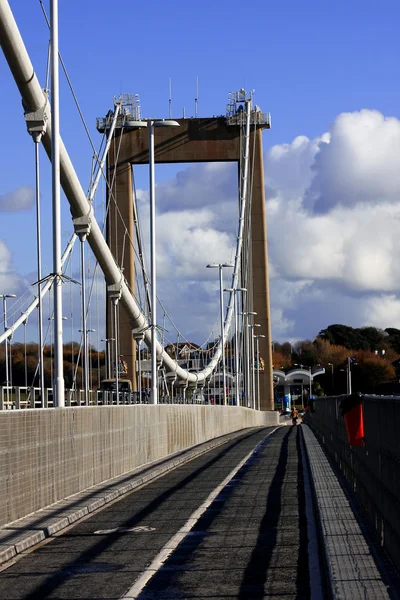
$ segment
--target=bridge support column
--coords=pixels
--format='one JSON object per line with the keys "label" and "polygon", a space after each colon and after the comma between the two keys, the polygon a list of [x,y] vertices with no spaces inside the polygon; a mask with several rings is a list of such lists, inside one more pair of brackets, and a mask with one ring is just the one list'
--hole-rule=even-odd
{"label": "bridge support column", "polygon": [[[133,290],[134,284],[134,251],[132,245],[135,235],[133,217],[132,172],[130,163],[123,163],[117,166],[115,174],[111,159],[108,163],[108,178],[111,190],[108,194],[109,209],[107,219],[107,242],[114,256],[117,263],[123,270],[123,275]],[[130,319],[121,303],[118,304],[119,341],[119,354],[127,364],[127,375],[122,377],[126,377],[131,380],[133,388],[136,392],[136,344],[132,337],[132,325]],[[110,302],[107,302],[107,339],[115,337],[113,329],[113,313]],[[114,156],[114,147],[115,141],[112,142],[109,157]],[[118,365],[119,357],[113,356],[114,364]],[[111,378],[116,375],[112,371]],[[111,348],[115,348],[112,343]]]}
{"label": "bridge support column", "polygon": [[252,153],[254,148],[254,156],[250,160],[250,164],[254,164],[252,195],[251,222],[252,246],[253,296],[253,306],[256,313],[255,322],[262,326],[256,332],[266,336],[259,339],[260,356],[264,359],[264,370],[260,372],[260,407],[262,411],[274,410],[273,372],[272,361],[272,347],[270,313],[270,301],[268,267],[267,238],[266,213],[263,158],[262,139],[262,130],[258,129],[255,134],[256,138],[254,146],[253,132],[250,146]]}

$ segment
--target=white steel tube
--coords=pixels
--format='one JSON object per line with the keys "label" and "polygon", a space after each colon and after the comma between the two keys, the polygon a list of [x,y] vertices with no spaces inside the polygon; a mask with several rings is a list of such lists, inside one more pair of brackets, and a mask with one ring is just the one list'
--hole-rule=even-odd
{"label": "white steel tube", "polygon": [[39,160],[39,142],[35,141],[34,145],[35,149],[35,167],[36,187],[35,191],[36,197],[36,227],[37,249],[37,254],[38,304],[38,354],[39,380],[40,394],[43,401],[44,398],[44,373],[43,350],[43,326],[41,282],[42,277],[41,268],[41,225],[40,202],[40,183]]}
{"label": "white steel tube", "polygon": [[157,366],[156,329],[157,322],[156,273],[156,242],[155,219],[155,184],[154,161],[154,125],[153,121],[148,121],[149,145],[149,183],[150,205],[150,247],[151,269],[151,394],[150,401],[154,404],[158,404]]}
{"label": "white steel tube", "polygon": [[102,159],[100,162],[97,173],[89,194],[88,198],[90,202],[92,201],[96,192],[101,175],[103,172],[104,165],[111,143],[117,122],[117,119],[120,112],[121,106],[120,104],[117,104],[115,110],[112,123],[110,129],[108,133],[107,140],[105,148]]}
{"label": "white steel tube", "polygon": [[239,360],[238,337],[238,308],[237,289],[234,292],[234,307],[235,329],[235,379],[236,395],[235,393],[236,399],[236,406],[239,406]]}
{"label": "white steel tube", "polygon": [[81,238],[81,275],[82,297],[81,307],[82,315],[82,324],[83,346],[83,368],[84,382],[83,380],[84,388],[84,403],[87,407],[89,403],[89,376],[88,353],[87,325],[86,310],[86,297],[85,274],[85,261],[84,248],[85,240]]}
{"label": "white steel tube", "polygon": [[110,339],[107,339],[106,341],[107,353],[107,378],[109,379],[111,378],[111,374],[110,349]]}
{"label": "white steel tube", "polygon": [[24,377],[25,385],[26,389],[28,386],[28,382],[27,365],[27,360],[26,333],[26,329],[27,321],[25,321],[24,324]]}
{"label": "white steel tube", "polygon": [[61,256],[61,217],[60,194],[60,145],[59,122],[59,83],[58,60],[58,0],[51,0],[50,9],[51,37],[51,106],[52,118],[51,137],[52,159],[52,198],[53,220],[53,272],[56,276],[54,283],[54,360],[55,364],[54,383],[54,407],[65,407],[63,363],[63,335],[62,312],[62,282],[61,277],[62,273]]}
{"label": "white steel tube", "polygon": [[[15,22],[7,0],[0,0],[0,37],[3,51],[26,107],[33,112],[44,105],[43,93]],[[108,285],[121,284],[121,300],[136,329],[146,329],[149,324],[132,296],[108,247],[97,222],[93,216],[91,223],[91,231],[88,241],[95,256],[105,276]],[[71,206],[71,211],[74,217],[86,216],[90,207],[85,194],[80,184],[67,152],[60,139],[60,158],[61,182],[66,196]],[[213,372],[222,354],[221,343],[217,347],[216,352],[204,370],[197,374],[191,373],[179,366],[161,347],[157,341],[156,346],[166,368],[170,372],[175,373],[178,378],[190,382],[202,382]],[[51,138],[52,126],[50,122],[42,139],[47,155],[51,155]],[[239,234],[238,241],[238,249],[235,261],[240,265],[240,255],[242,240]],[[149,330],[145,332],[145,343],[149,348],[151,341],[151,334]],[[248,148],[250,119],[246,128],[246,144]],[[229,326],[229,317],[233,310],[233,303],[228,310],[227,326]],[[247,102],[247,113],[250,109],[251,103]],[[242,212],[244,203],[242,201]]]}
{"label": "white steel tube", "polygon": [[259,345],[259,336],[256,336],[256,346],[257,366],[257,410],[260,410],[260,366]]}
{"label": "white steel tube", "polygon": [[221,330],[222,352],[222,360],[223,382],[223,403],[225,406],[227,402],[226,395],[226,378],[225,355],[225,346],[224,327],[224,323],[223,288],[223,283],[222,264],[218,264],[219,272],[220,294],[220,310]]}
{"label": "white steel tube", "polygon": [[249,316],[250,315],[246,314],[246,401],[247,407],[251,407],[251,395],[250,372],[250,356],[251,350],[250,351],[249,329],[250,331],[249,324]]}
{"label": "white steel tube", "polygon": [[138,385],[139,399],[139,403],[143,402],[142,401],[142,384],[141,363],[141,340],[140,338],[137,342],[138,356]]}
{"label": "white steel tube", "polygon": [[119,340],[118,331],[117,312],[117,308],[118,302],[115,298],[113,301],[114,319],[114,330],[115,352],[115,368],[116,390],[116,404],[119,405],[119,359],[118,346]]}
{"label": "white steel tube", "polygon": [[254,331],[252,326],[251,331],[251,370],[252,392],[252,405],[253,409],[256,409],[255,386],[255,374],[254,353]]}
{"label": "white steel tube", "polygon": [[[5,358],[6,380],[6,392],[7,404],[9,401],[9,360],[8,343],[8,339],[6,336],[5,341]],[[3,307],[4,325],[5,331],[7,328],[7,302],[6,304],[7,296],[3,294]]]}

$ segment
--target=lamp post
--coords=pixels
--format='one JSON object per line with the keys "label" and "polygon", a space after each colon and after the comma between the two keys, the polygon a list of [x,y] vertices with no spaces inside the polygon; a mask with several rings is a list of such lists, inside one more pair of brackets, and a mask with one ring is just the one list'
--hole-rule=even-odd
{"label": "lamp post", "polygon": [[262,326],[259,324],[248,324],[248,328],[252,331],[250,340],[251,350],[251,394],[253,409],[255,409],[256,402],[255,393],[255,381],[254,348],[254,328]]}
{"label": "lamp post", "polygon": [[332,396],[334,393],[334,367],[332,363],[328,363],[328,367],[329,365],[331,368],[331,380],[332,392]]}
{"label": "lamp post", "polygon": [[347,392],[349,395],[352,394],[352,380],[351,365],[354,361],[355,360],[350,357],[348,357],[347,360]]}
{"label": "lamp post", "polygon": [[309,367],[309,396],[311,400],[312,392],[312,369],[313,368]]}
{"label": "lamp post", "polygon": [[26,318],[23,323],[24,327],[24,376],[25,386],[27,389],[28,385],[27,362],[27,349],[26,334],[27,318]]}
{"label": "lamp post", "polygon": [[[50,358],[51,378],[51,385],[53,386],[53,336],[53,331],[51,321],[55,321],[53,320],[55,319],[54,314],[50,317],[48,317],[48,321],[50,321],[50,353],[51,351]],[[54,388],[52,387],[53,391],[53,397],[56,398],[56,396],[54,392]],[[67,317],[63,316],[61,320],[67,320]],[[54,406],[60,406],[55,404]]]}
{"label": "lamp post", "polygon": [[247,292],[247,288],[242,287],[240,288],[227,288],[223,291],[228,292],[234,292],[234,308],[235,330],[235,386],[236,406],[239,406],[239,361],[238,338],[238,320],[237,297],[237,292]]}
{"label": "lamp post", "polygon": [[151,271],[151,379],[151,397],[150,401],[154,404],[158,404],[157,368],[156,345],[156,327],[157,323],[156,316],[156,241],[155,218],[155,177],[154,138],[154,127],[179,127],[179,123],[172,120],[162,120],[158,121],[148,120],[147,124],[149,136],[149,184],[150,206],[150,249]]}
{"label": "lamp post", "polygon": [[53,252],[54,298],[54,357],[55,361],[54,378],[54,407],[65,407],[65,401],[63,363],[62,285],[61,240],[61,210],[60,187],[60,141],[59,118],[59,78],[58,67],[59,63],[58,48],[58,0],[50,0],[50,31],[51,35],[50,54],[51,76],[51,153],[52,175],[52,196]]}
{"label": "lamp post", "polygon": [[265,338],[265,335],[260,334],[258,335],[253,335],[256,340],[256,345],[257,367],[257,410],[260,410],[260,377],[259,375],[260,371],[260,365],[259,344],[259,339],[261,338]]}
{"label": "lamp post", "polygon": [[221,332],[222,358],[223,380],[223,404],[226,405],[226,378],[225,355],[225,346],[224,323],[223,288],[223,283],[222,268],[232,268],[235,266],[231,263],[212,263],[207,265],[207,268],[219,268],[220,298],[220,310]]}
{"label": "lamp post", "polygon": [[85,406],[89,406],[89,364],[88,341],[88,337],[89,333],[97,331],[94,329],[90,329],[85,327],[84,329],[79,329],[79,332],[83,334],[84,350],[83,362],[84,386],[84,400]]}
{"label": "lamp post", "polygon": [[[7,402],[9,402],[9,363],[8,340],[8,336],[5,339],[5,357],[6,379],[6,390]],[[0,296],[3,300],[3,309],[4,327],[4,331],[8,330],[7,329],[7,298],[16,298],[16,294],[0,294]]]}
{"label": "lamp post", "polygon": [[114,341],[114,338],[104,338],[106,339],[101,339],[101,341],[106,343],[106,378],[109,379],[111,378],[111,369],[110,348],[110,343]]}
{"label": "lamp post", "polygon": [[246,385],[245,393],[247,406],[250,407],[250,352],[249,329],[249,316],[255,316],[258,314],[252,310],[247,312],[243,312],[240,314],[244,316],[243,331],[243,343],[245,359],[246,362],[245,367],[245,387]]}
{"label": "lamp post", "polygon": [[138,370],[137,371],[137,380],[138,402],[141,403],[142,401],[142,383],[141,360],[141,343],[144,338],[144,331],[142,330],[140,331],[136,330],[132,332],[134,339],[136,343],[137,357]]}

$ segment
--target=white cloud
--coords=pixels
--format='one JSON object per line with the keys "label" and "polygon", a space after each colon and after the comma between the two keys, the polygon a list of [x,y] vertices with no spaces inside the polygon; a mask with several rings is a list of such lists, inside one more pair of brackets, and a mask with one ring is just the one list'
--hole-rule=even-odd
{"label": "white cloud", "polygon": [[312,168],[315,176],[306,195],[307,203],[320,212],[328,211],[339,204],[343,206],[353,206],[360,203],[372,204],[399,201],[400,183],[399,159],[400,153],[400,121],[395,118],[386,118],[377,111],[364,109],[359,112],[340,114],[330,129],[329,141],[320,143]]}
{"label": "white cloud", "polygon": [[21,280],[20,276],[13,270],[12,265],[12,256],[10,251],[3,240],[0,240],[0,293],[14,293],[19,287]]}
{"label": "white cloud", "polygon": [[0,212],[9,212],[26,211],[31,209],[34,204],[35,200],[35,194],[34,190],[30,187],[26,186],[21,186],[10,192],[0,195]]}
{"label": "white cloud", "polygon": [[205,209],[196,212],[186,210],[177,212],[173,211],[160,215],[158,222],[158,233],[157,237],[158,255],[162,257],[160,275],[193,278],[203,280],[206,276],[206,265],[211,262],[229,261],[232,257],[232,250],[235,241],[233,235],[226,232],[216,230],[213,226],[214,216],[211,210]]}
{"label": "white cloud", "polygon": [[[7,313],[8,319],[8,323],[12,323],[20,314],[21,309],[18,303],[18,299],[26,290],[29,285],[13,266],[12,261],[12,255],[9,249],[3,240],[0,240],[0,294],[16,294],[17,298],[9,300]],[[4,325],[3,314],[1,309],[0,318],[0,326],[2,330]]]}
{"label": "white cloud", "polygon": [[[400,238],[398,234],[400,222],[400,120],[385,117],[376,111],[364,110],[339,115],[327,132],[313,139],[300,135],[290,143],[273,146],[265,155],[265,173],[273,335],[275,339],[311,338],[330,323],[339,322],[355,326],[370,324],[383,327],[397,325],[400,306],[396,294],[400,287]],[[198,342],[216,317],[218,309],[218,284],[204,266],[209,262],[232,259],[237,226],[236,168],[230,164],[193,165],[181,172],[174,180],[157,186],[157,237],[160,285],[165,291],[179,317],[183,330],[186,325]],[[147,193],[139,192],[143,204]],[[183,305],[186,300],[188,309],[175,308]],[[193,325],[198,318],[199,327]]]}
{"label": "white cloud", "polygon": [[364,325],[372,325],[383,329],[390,327],[400,328],[400,299],[393,294],[381,295],[372,297],[367,299],[363,308],[363,313]]}

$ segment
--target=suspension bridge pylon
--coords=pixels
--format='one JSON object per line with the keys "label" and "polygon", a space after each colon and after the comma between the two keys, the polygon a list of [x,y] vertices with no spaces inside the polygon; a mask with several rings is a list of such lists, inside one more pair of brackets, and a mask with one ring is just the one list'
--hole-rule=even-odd
{"label": "suspension bridge pylon", "polygon": [[[274,410],[272,350],[270,315],[266,214],[262,141],[262,130],[270,128],[269,115],[261,112],[256,106],[252,113],[250,141],[250,164],[253,168],[251,175],[250,217],[249,226],[251,230],[250,268],[252,272],[250,293],[246,295],[246,301],[257,314],[257,322],[261,326],[257,333],[264,335],[259,341],[260,354],[264,360],[264,369],[260,374],[260,390],[261,410]],[[114,202],[109,204],[110,208],[107,219],[107,242],[117,262],[123,269],[123,274],[130,288],[134,291],[134,254],[132,246],[126,238],[135,239],[135,232],[132,207],[133,203],[131,165],[149,164],[148,128],[137,126],[137,120],[132,120],[130,125],[117,128],[108,155],[107,169],[110,193],[114,194]],[[241,137],[243,118],[241,111],[231,110],[227,115],[209,118],[188,118],[176,119],[180,126],[175,128],[159,127],[155,137],[154,158],[157,163],[236,162],[240,173],[240,162],[243,150]],[[122,304],[119,308],[120,335],[120,350],[128,369],[127,377],[136,385],[136,344],[133,338],[131,324]],[[107,307],[107,338],[113,338],[113,319],[109,301]],[[246,311],[249,305],[242,308]]]}

